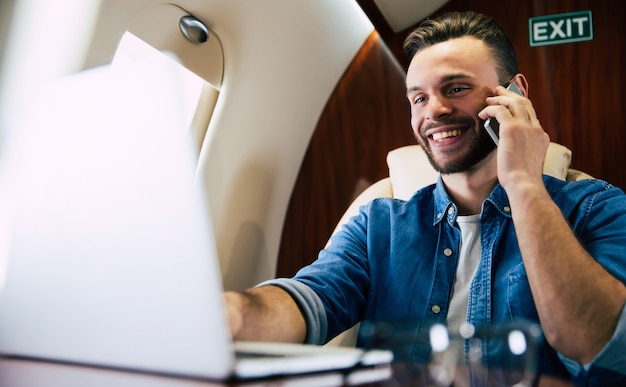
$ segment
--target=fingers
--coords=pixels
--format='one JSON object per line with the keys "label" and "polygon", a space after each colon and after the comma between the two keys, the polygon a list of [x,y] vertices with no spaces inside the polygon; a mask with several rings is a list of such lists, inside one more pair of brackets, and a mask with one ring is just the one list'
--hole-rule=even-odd
{"label": "fingers", "polygon": [[493,116],[500,122],[500,138],[497,157],[498,179],[507,192],[514,190],[524,181],[533,184],[543,184],[542,175],[543,163],[549,142],[549,137],[541,126],[531,101],[527,98],[507,90],[499,86],[496,90],[497,95],[487,98],[487,106],[481,113],[489,116]]}
{"label": "fingers", "polygon": [[500,85],[496,89],[497,94],[486,99],[487,105],[484,109],[480,111],[478,115],[481,119],[485,120],[489,117],[495,117],[501,125],[512,126],[516,123],[516,127],[531,127],[539,130],[541,126],[536,114],[534,107],[529,99],[515,92],[508,90]]}

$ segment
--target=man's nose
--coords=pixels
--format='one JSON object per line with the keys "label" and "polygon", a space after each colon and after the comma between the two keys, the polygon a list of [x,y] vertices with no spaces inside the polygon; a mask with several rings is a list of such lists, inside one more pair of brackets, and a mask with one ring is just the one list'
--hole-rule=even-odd
{"label": "man's nose", "polygon": [[432,120],[437,120],[448,115],[453,111],[452,106],[448,100],[439,96],[434,96],[434,95],[429,98],[427,106],[426,118]]}

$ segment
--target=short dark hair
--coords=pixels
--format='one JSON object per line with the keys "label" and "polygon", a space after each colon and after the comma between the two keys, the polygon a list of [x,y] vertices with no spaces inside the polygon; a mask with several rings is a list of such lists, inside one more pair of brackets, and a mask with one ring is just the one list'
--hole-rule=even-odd
{"label": "short dark hair", "polygon": [[517,56],[509,37],[503,29],[493,18],[474,12],[450,12],[432,19],[426,19],[412,32],[408,35],[404,43],[403,48],[410,61],[419,51],[430,46],[453,39],[468,36],[474,37],[484,42],[493,54],[498,66],[497,70],[499,81],[503,85],[510,81],[513,76],[519,72]]}

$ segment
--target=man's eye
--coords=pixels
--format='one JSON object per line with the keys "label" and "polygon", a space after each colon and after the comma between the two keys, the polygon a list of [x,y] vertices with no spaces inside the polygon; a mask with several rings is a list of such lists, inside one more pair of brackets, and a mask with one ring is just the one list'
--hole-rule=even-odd
{"label": "man's eye", "polygon": [[426,99],[425,97],[417,97],[415,98],[414,99],[414,104],[419,104],[423,103]]}
{"label": "man's eye", "polygon": [[459,93],[470,89],[466,87],[455,87],[450,89],[450,94],[454,94]]}

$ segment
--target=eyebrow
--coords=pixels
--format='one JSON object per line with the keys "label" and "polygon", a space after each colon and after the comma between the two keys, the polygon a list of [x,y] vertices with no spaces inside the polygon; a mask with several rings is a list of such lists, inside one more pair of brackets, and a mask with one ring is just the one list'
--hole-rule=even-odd
{"label": "eyebrow", "polygon": [[[451,81],[462,79],[467,79],[472,78],[472,76],[468,74],[464,73],[454,73],[456,74],[451,74],[443,76],[439,81],[440,84],[444,84]],[[407,95],[413,92],[421,90],[421,87],[417,86],[411,86],[413,87],[407,88],[406,93]]]}

